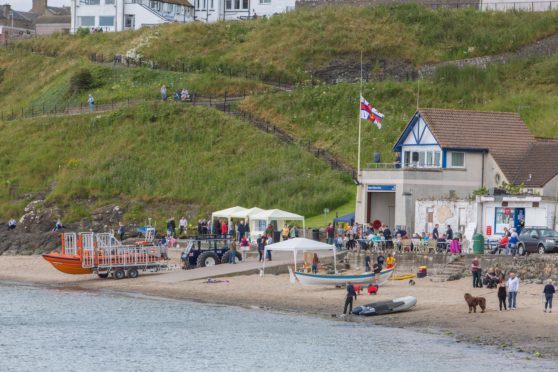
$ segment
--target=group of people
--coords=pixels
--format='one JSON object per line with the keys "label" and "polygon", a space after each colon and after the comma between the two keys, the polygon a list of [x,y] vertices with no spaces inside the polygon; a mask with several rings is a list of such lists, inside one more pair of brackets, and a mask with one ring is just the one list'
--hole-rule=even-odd
{"label": "group of people", "polygon": [[[506,274],[497,268],[491,267],[488,270],[483,280],[482,278],[482,269],[479,257],[474,257],[471,263],[471,269],[473,280],[473,288],[483,288],[483,284],[490,289],[496,289],[498,298],[500,311],[513,310],[517,309],[517,295],[519,291],[520,280],[516,273],[512,271],[509,272],[506,280]],[[548,279],[543,290],[544,300],[544,311],[552,312],[552,302],[555,289],[550,278]]]}
{"label": "group of people", "polygon": [[511,230],[506,227],[504,229],[504,233],[501,238],[499,242],[497,247],[492,250],[491,254],[504,254],[508,255],[510,254],[514,256],[517,254],[518,245],[519,241],[519,235],[516,228],[511,228]]}
{"label": "group of people", "polygon": [[[451,225],[447,225],[445,232],[440,233],[440,226],[436,224],[431,234],[424,232],[420,234],[416,233],[411,236],[403,228],[397,228],[393,233],[387,224],[383,224],[375,229],[372,223],[365,225],[356,223],[351,225],[339,226],[336,232],[334,227],[330,223],[326,228],[326,235],[328,244],[335,244],[339,250],[345,245],[349,251],[359,246],[363,248],[379,245],[388,249],[394,247],[401,249],[405,240],[419,240],[425,242],[433,240],[438,243],[436,244],[438,251],[448,251],[451,253],[457,254],[461,252],[461,234],[453,232]],[[410,248],[413,249],[412,242]]]}
{"label": "group of people", "polygon": [[[182,102],[189,101],[191,99],[189,91],[185,88],[181,89],[179,89],[174,92],[173,99],[176,101],[184,101]],[[167,89],[166,85],[163,84],[160,89],[161,99],[165,102],[168,98]]]}

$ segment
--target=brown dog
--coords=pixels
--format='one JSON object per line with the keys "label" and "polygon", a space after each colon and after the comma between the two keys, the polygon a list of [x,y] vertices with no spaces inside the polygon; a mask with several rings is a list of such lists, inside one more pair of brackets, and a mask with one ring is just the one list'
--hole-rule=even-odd
{"label": "brown dog", "polygon": [[476,314],[476,307],[480,305],[481,311],[482,309],[481,313],[485,313],[486,303],[486,299],[483,297],[473,297],[471,294],[467,293],[464,296],[466,302],[467,302],[469,308],[469,312],[470,314],[473,310]]}

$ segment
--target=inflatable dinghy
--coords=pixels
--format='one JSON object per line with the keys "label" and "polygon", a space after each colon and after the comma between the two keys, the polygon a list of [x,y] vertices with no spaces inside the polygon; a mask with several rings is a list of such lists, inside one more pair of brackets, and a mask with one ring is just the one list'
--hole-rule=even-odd
{"label": "inflatable dinghy", "polygon": [[365,305],[359,306],[353,309],[352,313],[356,315],[370,316],[387,314],[405,311],[409,310],[413,307],[416,306],[417,300],[415,297],[409,296],[398,298],[392,300],[382,301],[372,303]]}

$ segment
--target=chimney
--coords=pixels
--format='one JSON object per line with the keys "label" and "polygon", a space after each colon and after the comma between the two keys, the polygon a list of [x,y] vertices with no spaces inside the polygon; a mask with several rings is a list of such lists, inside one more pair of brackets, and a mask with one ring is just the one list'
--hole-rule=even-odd
{"label": "chimney", "polygon": [[33,0],[31,12],[36,14],[39,15],[44,15],[46,14],[47,6],[47,0]]}
{"label": "chimney", "polygon": [[3,17],[7,19],[11,18],[11,6],[10,4],[6,4],[4,5],[3,6]]}

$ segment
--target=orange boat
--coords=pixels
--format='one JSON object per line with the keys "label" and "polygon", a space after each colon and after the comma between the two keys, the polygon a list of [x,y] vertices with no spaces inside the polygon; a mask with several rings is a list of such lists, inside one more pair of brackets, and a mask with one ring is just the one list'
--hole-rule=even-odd
{"label": "orange boat", "polygon": [[63,273],[77,275],[97,273],[100,277],[106,278],[110,274],[114,274],[115,278],[120,279],[126,276],[131,277],[137,277],[138,271],[157,270],[166,266],[164,255],[161,247],[155,246],[152,242],[148,244],[125,246],[115,239],[114,234],[104,233],[97,234],[91,233],[62,233],[61,238],[61,253],[53,252],[42,255],[52,266]]}
{"label": "orange boat", "polygon": [[82,257],[75,255],[69,255],[57,253],[53,253],[43,254],[42,257],[47,261],[55,268],[60,271],[67,274],[92,274],[93,272],[92,268],[82,267]]}

